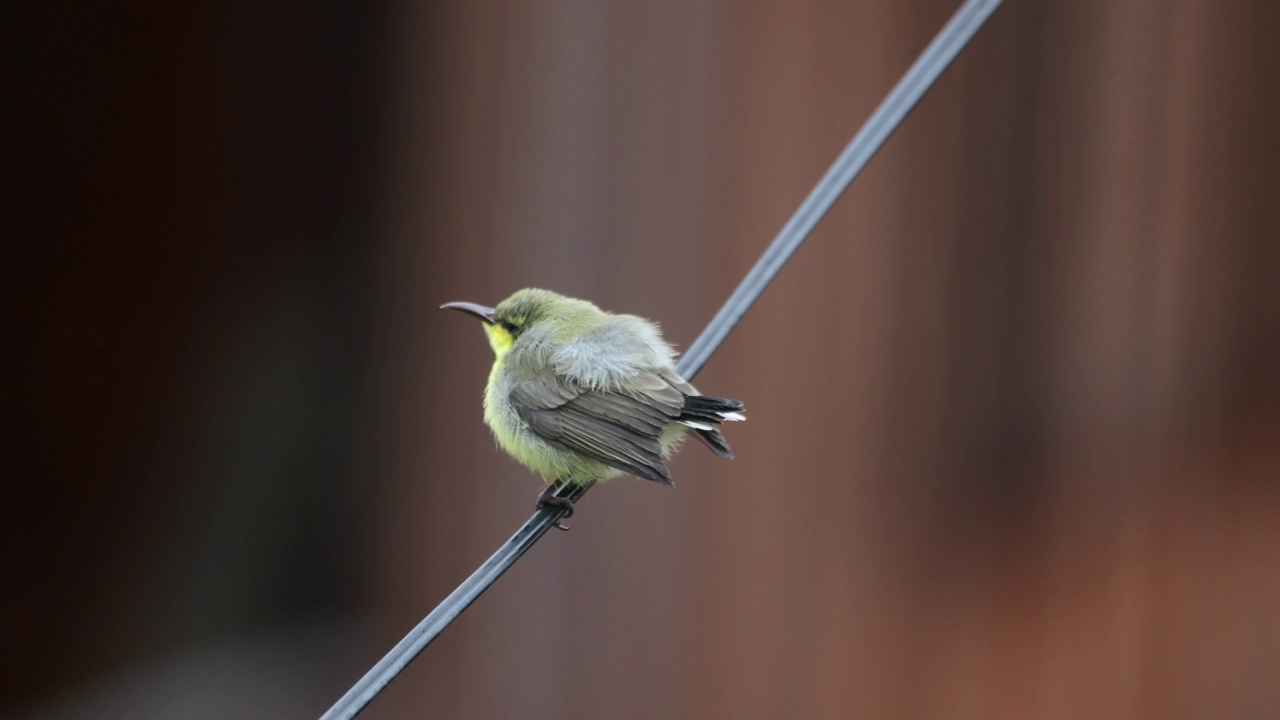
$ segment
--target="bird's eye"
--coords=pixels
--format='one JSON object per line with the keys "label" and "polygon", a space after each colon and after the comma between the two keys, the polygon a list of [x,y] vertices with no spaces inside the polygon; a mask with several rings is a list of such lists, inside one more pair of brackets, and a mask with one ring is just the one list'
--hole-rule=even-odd
{"label": "bird's eye", "polygon": [[500,327],[510,335],[514,337],[518,332],[518,328],[515,324],[508,321],[503,321],[499,323]]}

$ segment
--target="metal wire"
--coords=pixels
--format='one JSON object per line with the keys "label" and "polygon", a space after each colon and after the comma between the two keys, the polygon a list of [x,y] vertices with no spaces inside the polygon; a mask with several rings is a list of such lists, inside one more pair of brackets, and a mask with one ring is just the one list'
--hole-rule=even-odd
{"label": "metal wire", "polygon": [[[969,0],[961,6],[846,147],[677,365],[677,370],[685,379],[694,377],[825,214],[921,98],[1000,4],[1002,0]],[[349,720],[363,710],[410,662],[532,546],[566,513],[564,508],[544,505],[505,543],[413,629],[322,716],[321,720]],[[588,489],[581,487],[561,490],[556,495],[576,502]]]}

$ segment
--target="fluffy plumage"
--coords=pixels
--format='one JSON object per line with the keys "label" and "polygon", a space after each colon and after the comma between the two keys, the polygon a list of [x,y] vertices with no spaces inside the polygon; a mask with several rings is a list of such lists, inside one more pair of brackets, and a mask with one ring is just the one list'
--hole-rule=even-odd
{"label": "fluffy plumage", "polygon": [[702,396],[674,370],[675,353],[654,324],[637,316],[607,313],[592,304],[544,290],[521,289],[492,310],[463,304],[450,304],[482,317],[496,360],[484,394],[484,416],[500,447],[551,483],[589,484],[627,472],[668,486],[673,483],[665,462],[678,447],[688,428],[714,452],[724,457],[733,457],[717,426],[723,422],[745,420],[741,401]]}

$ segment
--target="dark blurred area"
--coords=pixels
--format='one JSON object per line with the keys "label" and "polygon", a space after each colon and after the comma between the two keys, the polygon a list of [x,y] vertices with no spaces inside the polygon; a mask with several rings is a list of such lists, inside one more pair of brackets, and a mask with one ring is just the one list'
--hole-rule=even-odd
{"label": "dark blurred area", "polygon": [[[360,3],[26,5],[11,9],[4,33],[11,215],[13,494],[1,507],[9,546],[0,603],[5,670],[0,718],[315,718],[529,516],[539,482],[494,449],[479,407],[491,353],[474,324],[435,308],[447,300],[493,303],[521,286],[544,286],[661,321],[669,339],[686,348],[845,143],[958,5],[952,2]],[[702,390],[747,400],[750,422],[728,429],[738,459],[728,464],[693,446],[673,464],[676,490],[625,478],[590,493],[566,534],[549,536],[420,657],[361,717],[1271,718],[1280,716],[1280,66],[1280,6],[1271,3],[1055,1],[1004,6],[906,122],[697,379]]]}

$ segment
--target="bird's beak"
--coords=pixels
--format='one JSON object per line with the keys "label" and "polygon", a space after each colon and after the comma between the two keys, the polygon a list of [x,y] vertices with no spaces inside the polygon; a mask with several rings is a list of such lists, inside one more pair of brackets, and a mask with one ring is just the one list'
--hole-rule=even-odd
{"label": "bird's beak", "polygon": [[461,311],[475,316],[487,324],[494,324],[494,309],[486,306],[468,302],[450,302],[440,306],[441,309],[452,309]]}

